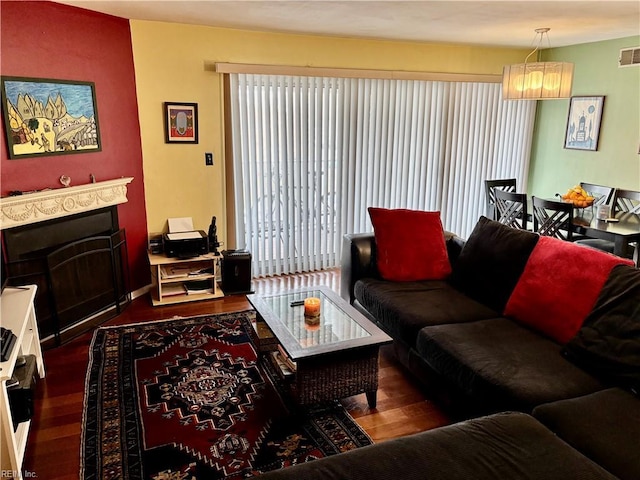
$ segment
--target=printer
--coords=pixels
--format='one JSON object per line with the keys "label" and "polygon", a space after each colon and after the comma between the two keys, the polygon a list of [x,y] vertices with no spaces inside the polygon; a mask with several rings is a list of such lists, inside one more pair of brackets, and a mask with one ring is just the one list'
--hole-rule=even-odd
{"label": "printer", "polygon": [[186,258],[190,258],[209,253],[209,244],[207,234],[201,230],[196,230],[192,231],[186,231],[163,233],[163,245],[165,254],[169,257]]}

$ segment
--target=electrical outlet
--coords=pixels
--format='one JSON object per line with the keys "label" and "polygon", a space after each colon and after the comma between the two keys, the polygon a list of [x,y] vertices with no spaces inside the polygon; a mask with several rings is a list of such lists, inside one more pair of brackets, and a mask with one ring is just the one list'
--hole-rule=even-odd
{"label": "electrical outlet", "polygon": [[213,158],[213,153],[205,153],[205,164],[208,166],[212,166],[214,165]]}

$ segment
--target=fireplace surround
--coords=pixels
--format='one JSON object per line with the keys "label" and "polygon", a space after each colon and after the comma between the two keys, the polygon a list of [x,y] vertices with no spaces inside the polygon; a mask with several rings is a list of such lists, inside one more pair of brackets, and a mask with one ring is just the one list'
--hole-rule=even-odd
{"label": "fireplace surround", "polygon": [[55,346],[119,313],[130,301],[129,279],[126,234],[119,226],[117,204],[126,202],[126,185],[133,179],[128,178],[30,194],[0,199],[2,225],[3,281],[10,285],[38,284],[36,308],[40,337],[45,348]]}

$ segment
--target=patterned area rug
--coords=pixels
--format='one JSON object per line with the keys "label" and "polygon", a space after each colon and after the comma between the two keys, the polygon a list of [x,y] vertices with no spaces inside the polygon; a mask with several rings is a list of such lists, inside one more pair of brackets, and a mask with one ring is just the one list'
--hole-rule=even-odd
{"label": "patterned area rug", "polygon": [[288,409],[277,393],[268,375],[258,364],[246,331],[254,315],[252,311],[101,328],[94,333],[86,384],[81,453],[81,479],[180,480],[247,478],[267,471],[316,459],[370,444],[370,440],[339,403],[312,409]]}

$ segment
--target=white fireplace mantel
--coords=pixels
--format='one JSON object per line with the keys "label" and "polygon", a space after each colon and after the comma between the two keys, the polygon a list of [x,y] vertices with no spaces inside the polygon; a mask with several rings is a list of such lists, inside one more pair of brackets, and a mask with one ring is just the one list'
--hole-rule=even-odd
{"label": "white fireplace mantel", "polygon": [[122,177],[122,178],[76,186],[47,190],[2,198],[0,200],[0,229],[7,229],[102,208],[127,202],[127,185],[132,181],[134,177]]}

